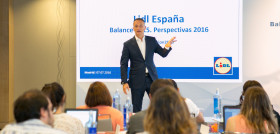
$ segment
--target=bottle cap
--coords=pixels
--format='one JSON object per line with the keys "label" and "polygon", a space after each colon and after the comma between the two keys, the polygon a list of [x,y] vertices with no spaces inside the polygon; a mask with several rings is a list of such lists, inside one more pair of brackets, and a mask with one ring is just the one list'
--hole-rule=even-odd
{"label": "bottle cap", "polygon": [[219,92],[219,88],[216,89],[216,93],[218,96]]}

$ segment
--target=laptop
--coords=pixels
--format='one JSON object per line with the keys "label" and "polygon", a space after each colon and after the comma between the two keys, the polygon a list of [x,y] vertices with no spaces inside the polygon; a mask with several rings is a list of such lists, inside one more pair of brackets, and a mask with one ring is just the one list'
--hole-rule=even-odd
{"label": "laptop", "polygon": [[86,123],[89,119],[89,111],[93,111],[93,121],[98,122],[98,109],[65,109],[65,113],[72,116],[77,118],[80,119],[84,127],[85,127]]}
{"label": "laptop", "polygon": [[240,112],[240,105],[237,105],[233,106],[224,106],[223,109],[223,118],[224,120],[223,129],[225,132],[226,125],[228,118],[232,117],[233,116],[238,115]]}

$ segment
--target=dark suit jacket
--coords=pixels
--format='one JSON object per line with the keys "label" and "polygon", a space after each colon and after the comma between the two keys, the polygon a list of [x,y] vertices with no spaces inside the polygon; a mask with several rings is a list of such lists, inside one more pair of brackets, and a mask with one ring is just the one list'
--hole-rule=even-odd
{"label": "dark suit jacket", "polygon": [[[145,61],[136,41],[135,36],[134,37],[125,42],[123,48],[120,64],[121,64],[121,78],[122,82],[129,83],[130,88],[132,89],[136,88],[136,89],[140,88],[144,85],[145,81],[145,68],[147,67],[149,74],[153,80],[158,79],[158,76],[155,64],[153,59],[154,57],[154,53],[157,53],[163,57],[166,57],[171,50],[173,48],[169,48],[169,50],[162,48],[158,43],[154,37],[146,36],[145,35],[146,49]],[[130,64],[129,81],[127,81],[127,76],[128,62],[130,59]]]}

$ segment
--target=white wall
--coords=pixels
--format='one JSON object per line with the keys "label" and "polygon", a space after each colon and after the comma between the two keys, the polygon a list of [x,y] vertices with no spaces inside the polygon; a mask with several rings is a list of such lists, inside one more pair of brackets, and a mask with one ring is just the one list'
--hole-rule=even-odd
{"label": "white wall", "polygon": [[[15,99],[24,92],[33,88],[41,89],[44,85],[46,83],[57,81],[58,69],[59,65],[61,68],[61,75],[60,82],[66,91],[67,96],[66,105],[68,107],[74,107],[76,103],[75,96],[76,98],[75,87],[76,86],[75,79],[76,76],[75,71],[76,58],[75,52],[76,36],[75,32],[76,28],[75,7],[75,0],[14,0],[13,4],[14,18],[14,97]],[[58,56],[60,55],[62,61],[58,66]],[[58,41],[60,41],[61,46],[61,50],[59,53]],[[58,31],[62,31],[59,33],[60,39],[58,36]]]}
{"label": "white wall", "polygon": [[280,0],[271,0],[267,1],[259,0],[250,0],[244,2],[244,40],[243,55],[244,75],[244,79],[255,79],[261,82],[270,97],[270,99],[274,105],[275,109],[280,113],[280,89],[279,91],[280,83],[280,52],[279,54],[280,46],[280,37],[279,39],[280,31],[280,27],[270,27],[270,22],[280,22]]}

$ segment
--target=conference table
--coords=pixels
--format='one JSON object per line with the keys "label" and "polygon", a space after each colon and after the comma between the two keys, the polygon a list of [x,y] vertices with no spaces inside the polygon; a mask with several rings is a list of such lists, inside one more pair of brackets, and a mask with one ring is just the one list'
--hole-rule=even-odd
{"label": "conference table", "polygon": [[[198,131],[202,132],[201,131],[201,125],[204,125],[208,127],[209,134],[210,133],[222,133],[224,131],[223,128],[223,119],[218,120],[213,118],[214,117],[204,117],[205,123],[201,124],[198,124]],[[206,129],[205,127],[204,129]]]}
{"label": "conference table", "polygon": [[126,131],[120,131],[119,133],[113,132],[115,131],[111,131],[109,132],[97,132],[97,134],[126,134]]}
{"label": "conference table", "polygon": [[[221,119],[222,120],[217,120],[212,117],[204,117],[205,123],[201,124],[198,124],[198,130],[201,134],[202,132],[201,133],[200,129],[202,125],[207,128],[203,128],[208,130],[205,131],[207,131],[211,134],[218,133],[222,133],[223,131],[223,120]],[[108,131],[110,132],[99,132],[96,134],[116,134],[116,132],[112,131]],[[117,134],[126,134],[126,131],[121,131]],[[213,130],[214,127],[214,132]],[[220,131],[217,131],[218,130]]]}

